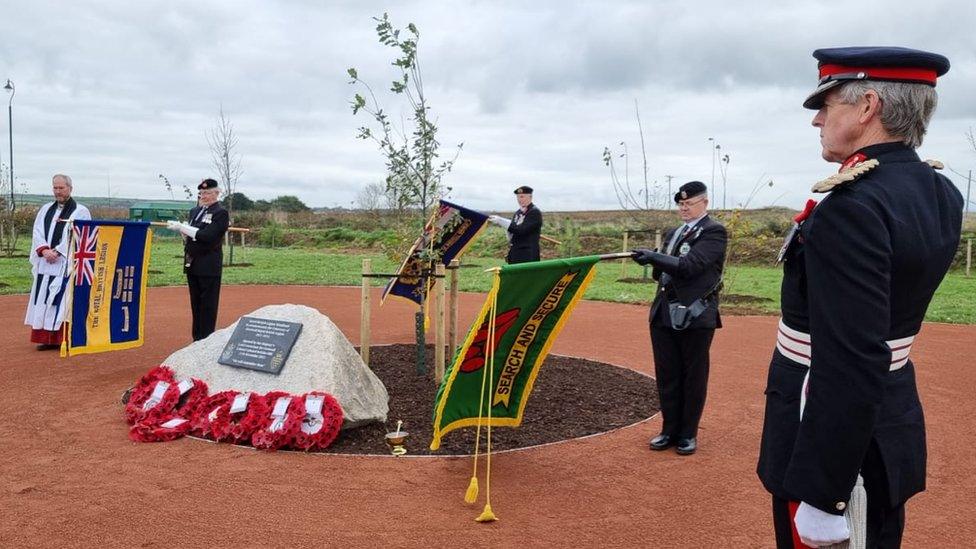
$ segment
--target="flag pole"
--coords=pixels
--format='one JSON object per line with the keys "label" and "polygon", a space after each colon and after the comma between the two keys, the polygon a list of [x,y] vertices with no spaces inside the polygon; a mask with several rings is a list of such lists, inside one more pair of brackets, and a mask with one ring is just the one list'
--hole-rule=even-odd
{"label": "flag pole", "polygon": [[71,346],[71,337],[70,322],[73,316],[73,301],[74,279],[76,275],[74,257],[76,244],[73,227],[74,219],[68,219],[64,221],[68,224],[69,240],[67,262],[66,268],[68,269],[67,278],[65,282],[68,286],[65,290],[65,296],[68,300],[65,312],[65,318],[62,322],[62,327],[63,333],[60,352],[60,357],[63,358],[67,356]]}
{"label": "flag pole", "polygon": [[599,257],[600,261],[619,259],[631,258],[636,254],[633,252],[615,252],[617,253],[600,254]]}
{"label": "flag pole", "polygon": [[[562,242],[551,237],[544,235],[540,235],[540,239],[551,243],[557,245],[562,245]],[[491,217],[490,215],[480,211],[472,210],[487,217]]]}
{"label": "flag pole", "polygon": [[[598,256],[600,261],[606,261],[611,260],[632,258],[636,255],[635,252],[616,252],[614,253],[602,254]],[[493,272],[500,271],[501,267],[496,267],[485,268],[484,272]]]}

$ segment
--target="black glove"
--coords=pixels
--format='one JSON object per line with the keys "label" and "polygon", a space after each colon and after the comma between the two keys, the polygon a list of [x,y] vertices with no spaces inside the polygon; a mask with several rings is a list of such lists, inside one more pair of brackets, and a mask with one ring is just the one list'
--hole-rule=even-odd
{"label": "black glove", "polygon": [[633,259],[636,262],[641,265],[645,265],[650,264],[664,272],[672,274],[678,270],[680,261],[679,258],[647,249],[635,249]]}
{"label": "black glove", "polygon": [[655,251],[648,249],[635,249],[630,251],[634,254],[632,257],[633,260],[640,265],[647,265],[652,263],[651,255],[656,253]]}

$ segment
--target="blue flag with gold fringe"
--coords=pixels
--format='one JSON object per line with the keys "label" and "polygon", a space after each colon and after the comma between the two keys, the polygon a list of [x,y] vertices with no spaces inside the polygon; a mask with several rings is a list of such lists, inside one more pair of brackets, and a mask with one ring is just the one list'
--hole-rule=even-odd
{"label": "blue flag with gold fringe", "polygon": [[149,223],[141,222],[94,220],[78,220],[73,223],[70,257],[71,271],[68,291],[71,292],[68,335],[61,351],[62,356],[119,350],[137,347],[143,345],[146,289],[152,234]]}
{"label": "blue flag with gold fringe", "polygon": [[431,279],[423,276],[423,270],[427,264],[430,256],[436,256],[446,266],[454,259],[460,256],[485,226],[488,216],[483,213],[440,199],[438,209],[427,223],[421,235],[414,243],[397,272],[398,276],[390,280],[384,290],[382,298],[392,295],[408,299],[421,305],[427,297]]}

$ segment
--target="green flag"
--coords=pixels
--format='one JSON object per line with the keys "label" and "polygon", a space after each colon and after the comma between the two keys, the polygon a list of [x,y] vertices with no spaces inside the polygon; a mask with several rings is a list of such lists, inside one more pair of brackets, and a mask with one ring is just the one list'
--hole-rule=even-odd
{"label": "green flag", "polygon": [[599,256],[589,256],[503,266],[497,273],[487,300],[445,376],[435,401],[432,450],[438,449],[442,435],[457,428],[482,424],[494,426],[517,426],[521,424],[524,410],[539,370],[550,348],[568,316],[590,282]]}

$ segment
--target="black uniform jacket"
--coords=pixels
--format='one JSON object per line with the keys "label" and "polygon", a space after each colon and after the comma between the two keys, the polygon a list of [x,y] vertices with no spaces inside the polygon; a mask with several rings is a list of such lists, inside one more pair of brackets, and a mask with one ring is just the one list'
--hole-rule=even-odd
{"label": "black uniform jacket", "polygon": [[540,260],[540,249],[539,242],[543,221],[541,211],[530,202],[520,224],[516,222],[520,215],[520,211],[516,212],[507,230],[511,235],[510,247],[506,259],[508,263],[520,263]]}
{"label": "black uniform jacket", "polygon": [[[663,327],[672,327],[667,305],[668,302],[679,302],[684,305],[688,305],[714,290],[722,275],[727,245],[727,232],[724,226],[706,215],[676,243],[671,254],[679,257],[678,270],[672,273],[664,273],[656,267],[652,272],[653,278],[660,282],[651,308],[649,320],[652,326]],[[702,328],[720,328],[719,300],[717,292],[705,301],[709,307],[689,325],[689,329]],[[682,229],[682,225],[668,231],[662,241],[663,248],[660,252],[665,253],[676,231]],[[681,253],[683,245],[687,245],[687,253]]]}
{"label": "black uniform jacket", "polygon": [[767,490],[781,498],[804,501],[824,511],[839,515],[851,492],[869,446],[876,442],[884,464],[892,506],[924,489],[926,456],[924,423],[911,360],[903,367],[890,372],[892,351],[886,342],[918,334],[929,302],[952,261],[960,239],[962,196],[952,183],[899,142],[868,146],[860,152],[881,163],[854,181],[835,188],[816,208],[800,228],[800,237],[786,252],[781,296],[783,320],[788,327],[811,335],[810,378],[802,423],[799,416],[799,400],[806,367],[774,351],[767,382],[765,420],[757,472]]}
{"label": "black uniform jacket", "polygon": [[222,272],[222,245],[224,237],[229,225],[229,214],[218,201],[201,211],[201,207],[195,207],[190,212],[189,221],[191,226],[199,228],[195,239],[185,238],[185,262],[190,265],[184,269],[186,273],[198,276],[220,276]]}

